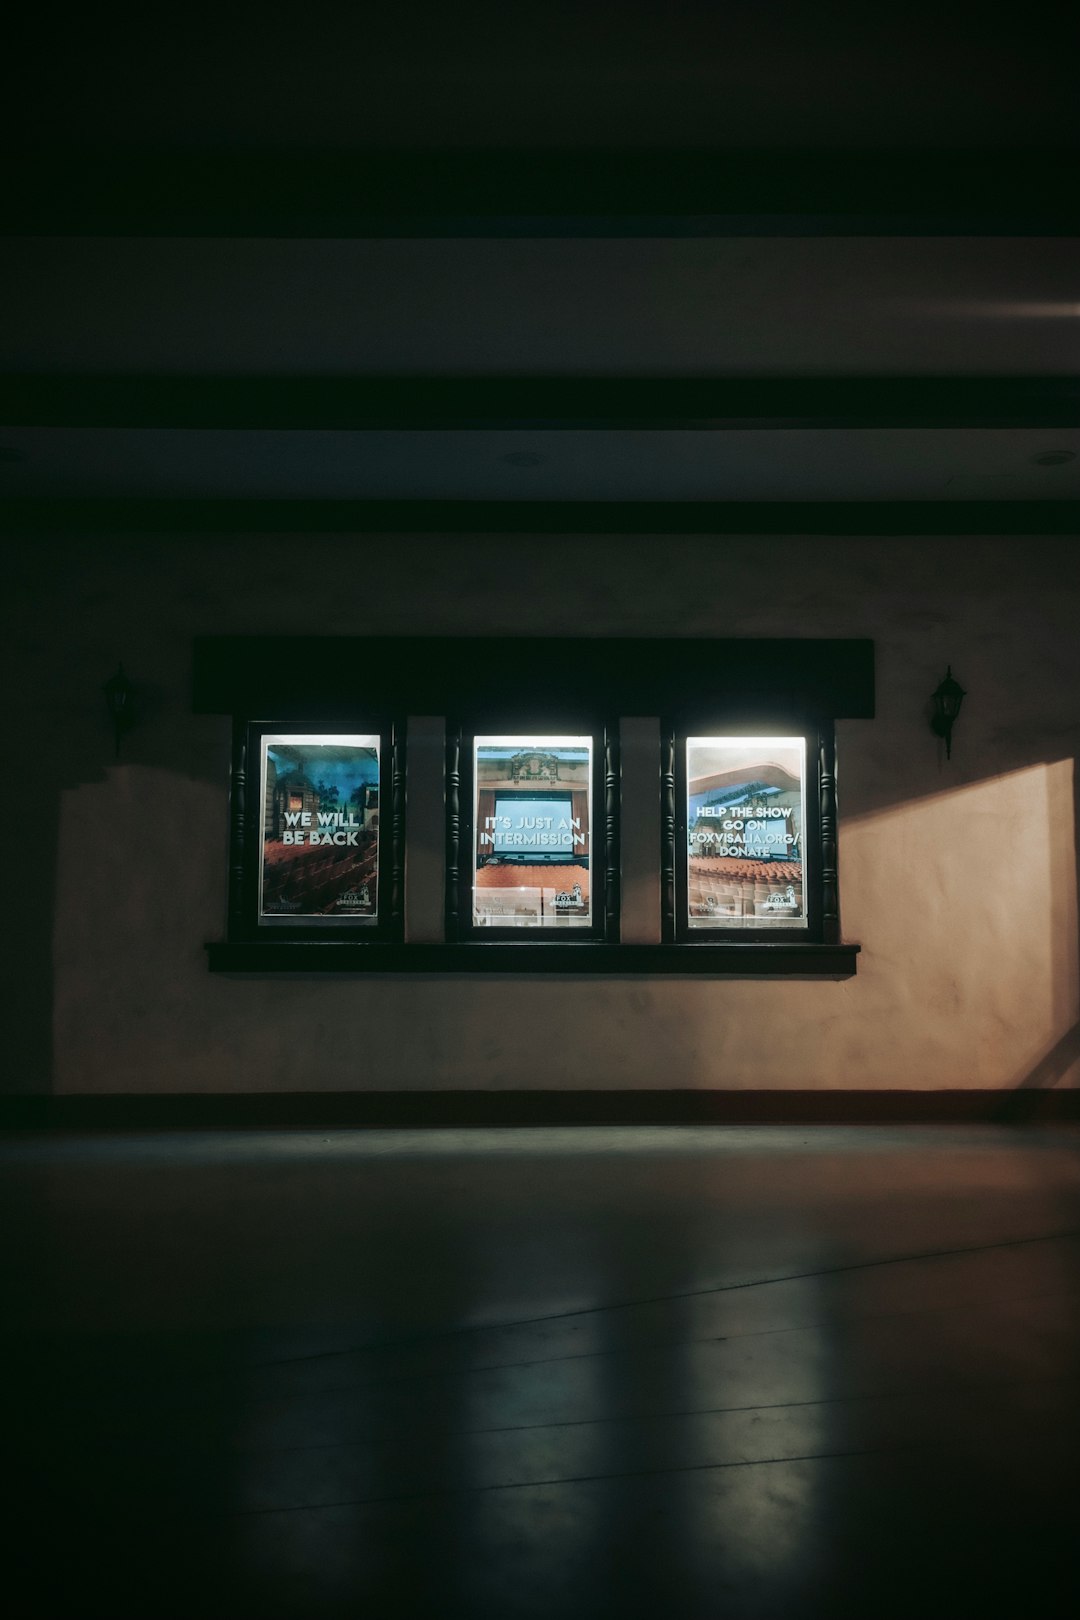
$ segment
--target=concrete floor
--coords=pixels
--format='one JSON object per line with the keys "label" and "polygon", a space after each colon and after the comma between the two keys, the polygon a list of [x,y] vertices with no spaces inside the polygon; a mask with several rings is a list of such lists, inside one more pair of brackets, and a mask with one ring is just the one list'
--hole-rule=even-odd
{"label": "concrete floor", "polygon": [[1080,1395],[1080,1136],[1069,1130],[757,1128],[216,1133],[10,1138],[0,1147],[9,1364],[5,1387],[8,1594],[21,1584],[17,1613],[58,1616],[381,1616],[578,1617],[1045,1616],[1077,1613]]}

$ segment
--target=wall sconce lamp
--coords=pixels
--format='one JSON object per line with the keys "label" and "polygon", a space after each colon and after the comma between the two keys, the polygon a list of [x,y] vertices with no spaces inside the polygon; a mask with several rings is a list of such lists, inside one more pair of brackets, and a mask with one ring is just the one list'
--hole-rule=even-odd
{"label": "wall sconce lamp", "polygon": [[943,678],[931,697],[930,725],[933,733],[945,741],[947,759],[951,759],[951,735],[966,692],[954,678],[949,665]]}
{"label": "wall sconce lamp", "polygon": [[134,688],[125,674],[122,663],[118,663],[117,670],[102,688],[114,731],[116,757],[119,758],[121,737],[134,723],[133,701]]}

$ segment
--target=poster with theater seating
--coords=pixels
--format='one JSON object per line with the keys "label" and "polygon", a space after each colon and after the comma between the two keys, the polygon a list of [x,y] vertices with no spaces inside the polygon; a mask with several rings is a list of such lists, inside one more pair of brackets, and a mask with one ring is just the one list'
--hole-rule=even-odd
{"label": "poster with theater seating", "polygon": [[799,737],[692,737],[687,740],[686,764],[688,925],[692,929],[805,929],[808,924],[804,875],[805,738]]}
{"label": "poster with theater seating", "polygon": [[569,929],[592,924],[590,866],[592,831],[592,737],[561,736],[479,736],[474,739],[474,852],[472,921],[475,926]]}
{"label": "poster with theater seating", "polygon": [[380,760],[378,735],[263,735],[261,764],[262,852],[258,917],[261,926],[329,927],[377,922]]}

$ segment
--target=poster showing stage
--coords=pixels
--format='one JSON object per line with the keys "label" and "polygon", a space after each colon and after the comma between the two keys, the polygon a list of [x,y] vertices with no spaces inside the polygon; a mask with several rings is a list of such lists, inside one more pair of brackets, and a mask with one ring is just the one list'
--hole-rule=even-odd
{"label": "poster showing stage", "polygon": [[378,735],[263,735],[261,764],[262,848],[258,915],[260,926],[328,927],[377,922],[380,764]]}
{"label": "poster showing stage", "polygon": [[694,737],[687,740],[686,764],[688,915],[689,929],[805,929],[808,923],[804,877],[805,738],[799,737]]}
{"label": "poster showing stage", "polygon": [[472,921],[478,926],[566,929],[587,926],[592,922],[590,867],[592,816],[592,739],[588,737],[548,736],[481,736],[474,740],[474,852]]}

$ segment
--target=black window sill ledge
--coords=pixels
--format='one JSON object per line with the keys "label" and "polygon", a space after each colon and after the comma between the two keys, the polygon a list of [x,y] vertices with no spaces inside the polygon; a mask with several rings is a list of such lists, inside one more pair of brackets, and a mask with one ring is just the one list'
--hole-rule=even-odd
{"label": "black window sill ledge", "polygon": [[410,943],[277,940],[206,944],[211,972],[257,974],[277,972],[300,973],[487,973],[624,975],[797,976],[839,979],[855,975],[859,944],[777,943],[693,943],[638,945],[584,942]]}

